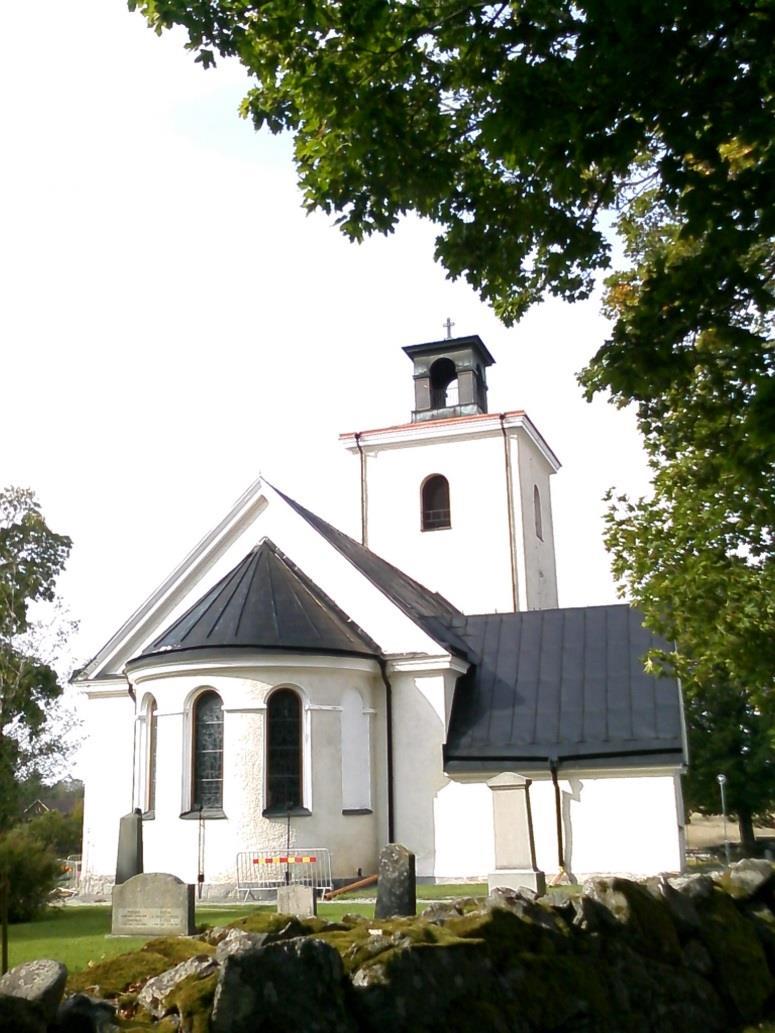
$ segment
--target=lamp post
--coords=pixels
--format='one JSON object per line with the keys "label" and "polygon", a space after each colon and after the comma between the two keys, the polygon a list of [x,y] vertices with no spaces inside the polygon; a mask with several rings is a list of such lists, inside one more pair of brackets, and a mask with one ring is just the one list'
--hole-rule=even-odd
{"label": "lamp post", "polygon": [[730,862],[730,845],[727,832],[727,813],[725,788],[727,781],[727,777],[724,773],[717,774],[717,779],[720,789],[723,826],[724,845],[725,851],[726,865],[729,866]]}

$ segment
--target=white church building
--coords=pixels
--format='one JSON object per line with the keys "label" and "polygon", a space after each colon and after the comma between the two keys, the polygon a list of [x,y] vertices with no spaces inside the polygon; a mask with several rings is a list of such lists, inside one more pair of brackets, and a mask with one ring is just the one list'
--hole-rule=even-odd
{"label": "white church building", "polygon": [[408,423],[341,435],[360,485],[361,540],[357,542],[262,478],[256,481],[73,680],[87,698],[88,749],[82,879],[84,887],[107,887],[115,876],[119,818],[135,807],[143,812],[145,871],[168,871],[217,895],[235,884],[235,856],[243,851],[329,849],[335,880],[375,872],[378,852],[388,842],[401,842],[415,853],[418,877],[429,880],[484,879],[496,869],[496,788],[515,774],[529,779],[536,865],[545,872],[645,874],[682,869],[683,819],[680,780],[686,757],[681,697],[676,681],[644,674],[643,655],[657,643],[628,605],[558,609],[550,482],[560,462],[525,412],[488,413],[486,372],[494,360],[479,337],[471,335],[407,347],[415,384],[415,408]]}

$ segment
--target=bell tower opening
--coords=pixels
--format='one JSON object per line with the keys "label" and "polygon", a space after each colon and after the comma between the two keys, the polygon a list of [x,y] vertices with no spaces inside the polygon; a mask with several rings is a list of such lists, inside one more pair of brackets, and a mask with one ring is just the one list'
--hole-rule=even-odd
{"label": "bell tower opening", "polygon": [[410,346],[403,349],[414,364],[415,407],[412,413],[412,423],[436,419],[487,413],[487,389],[485,369],[495,362],[479,336],[473,335]]}
{"label": "bell tower opening", "polygon": [[457,405],[459,395],[458,391],[457,374],[455,363],[451,359],[444,357],[433,362],[430,368],[431,398],[432,408],[445,408],[451,405]]}

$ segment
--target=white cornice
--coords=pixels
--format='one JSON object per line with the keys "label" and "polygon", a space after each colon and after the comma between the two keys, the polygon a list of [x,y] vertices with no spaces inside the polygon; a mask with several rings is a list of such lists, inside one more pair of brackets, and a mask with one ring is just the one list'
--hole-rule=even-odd
{"label": "white cornice", "polygon": [[257,670],[272,668],[296,669],[349,670],[375,674],[379,673],[379,666],[376,660],[365,657],[340,656],[317,654],[304,654],[287,652],[267,653],[256,652],[252,653],[242,653],[238,656],[215,655],[199,658],[171,654],[167,657],[157,655],[131,662],[131,669],[127,669],[127,677],[132,683],[138,685],[150,680],[176,677],[190,674],[250,678],[255,676]]}
{"label": "white cornice", "polygon": [[102,679],[94,681],[78,683],[78,690],[89,699],[124,698],[129,698],[129,682],[125,677],[120,678]]}
{"label": "white cornice", "polygon": [[425,444],[458,438],[479,438],[500,435],[504,428],[508,433],[522,431],[528,437],[548,463],[553,472],[560,470],[560,461],[528,416],[522,410],[503,413],[490,413],[464,417],[422,421],[355,433],[342,434],[339,439],[351,453],[366,448],[377,451],[383,448],[400,447],[413,444]]}
{"label": "white cornice", "polygon": [[387,666],[388,674],[397,673],[429,673],[451,671],[457,674],[464,674],[470,666],[468,662],[460,658],[447,654],[435,656],[419,656],[397,657],[389,659]]}

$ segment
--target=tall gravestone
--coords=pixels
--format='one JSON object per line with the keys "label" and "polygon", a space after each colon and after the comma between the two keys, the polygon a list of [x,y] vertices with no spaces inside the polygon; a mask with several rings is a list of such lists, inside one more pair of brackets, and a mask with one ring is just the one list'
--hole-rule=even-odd
{"label": "tall gravestone", "polygon": [[183,882],[173,875],[164,873],[149,873],[137,875],[114,887],[112,901],[112,935],[150,936],[191,935],[195,932],[194,903],[194,886]]}
{"label": "tall gravestone", "polygon": [[138,808],[120,819],[116,874],[115,880],[116,884],[120,884],[143,872],[143,837],[142,812]]}
{"label": "tall gravestone", "polygon": [[495,860],[496,870],[488,875],[488,886],[490,891],[498,887],[507,887],[512,889],[529,888],[542,895],[546,892],[545,874],[537,868],[529,791],[531,780],[514,773],[506,772],[494,778],[487,783],[492,792],[495,845]]}
{"label": "tall gravestone", "polygon": [[415,855],[401,844],[388,844],[380,852],[378,864],[378,880],[377,897],[374,914],[376,919],[394,916],[414,916],[416,912],[416,892]]}

